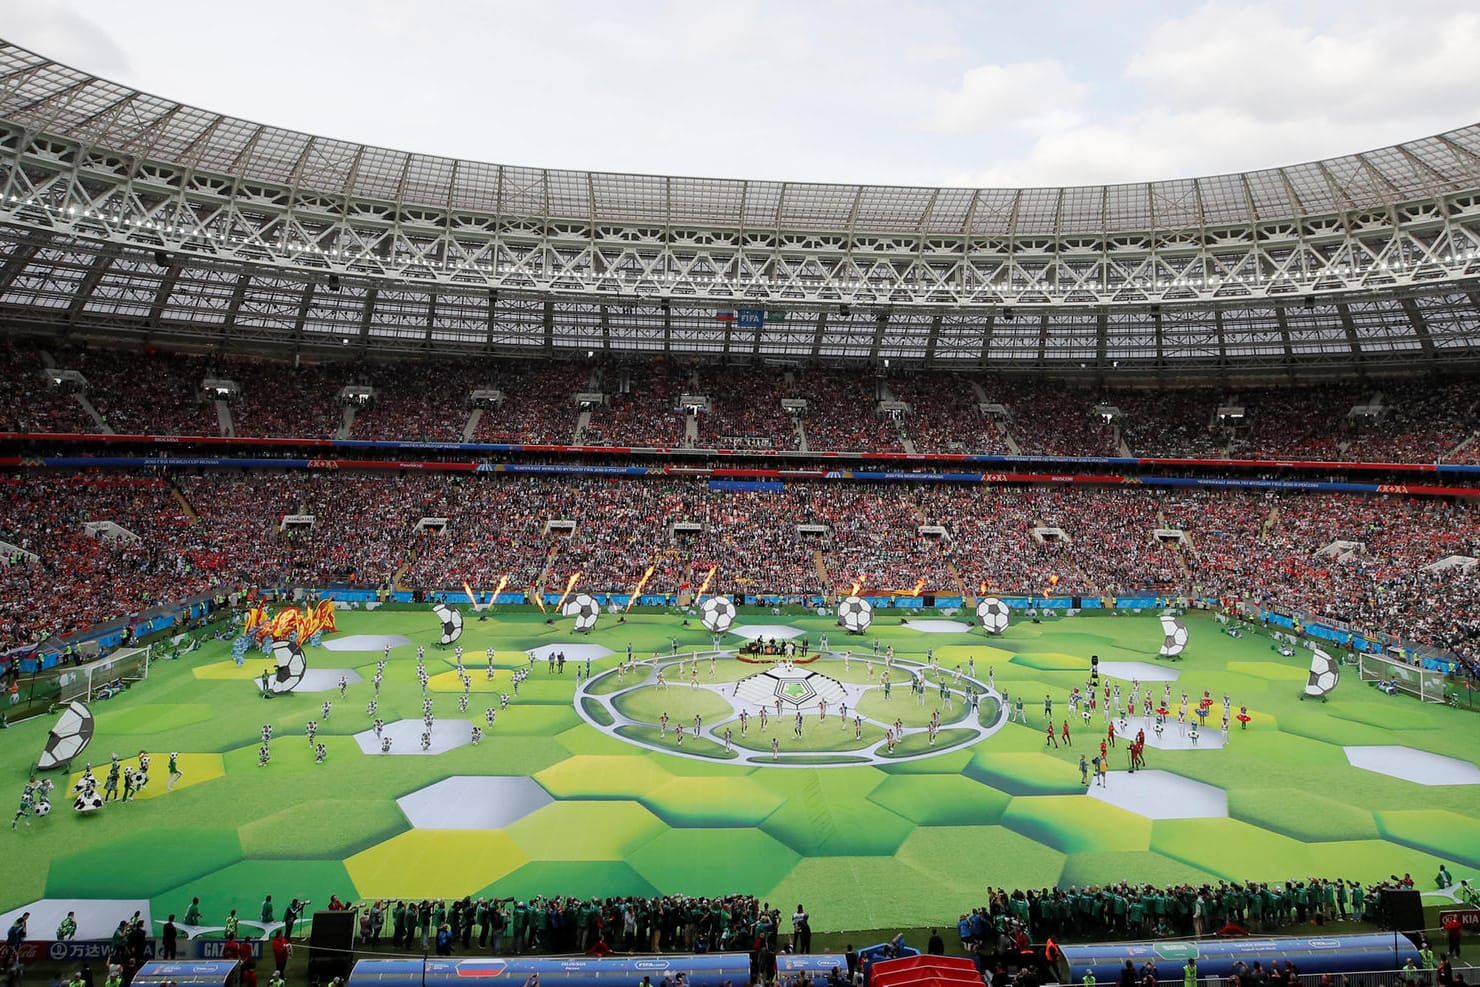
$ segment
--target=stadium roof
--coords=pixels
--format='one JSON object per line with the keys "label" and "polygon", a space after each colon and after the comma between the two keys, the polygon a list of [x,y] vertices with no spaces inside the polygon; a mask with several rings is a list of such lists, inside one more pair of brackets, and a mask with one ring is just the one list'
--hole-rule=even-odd
{"label": "stadium roof", "polygon": [[[235,119],[133,90],[0,42],[0,309],[46,322],[63,308],[72,324],[127,329],[134,319],[163,336],[201,325],[269,343],[358,336],[365,344],[660,350],[760,355],[1059,363],[1350,360],[1381,354],[1467,355],[1476,329],[1480,236],[1480,125],[1358,154],[1248,173],[1103,186],[1007,189],[860,186],[559,171],[473,162],[354,144]],[[507,333],[499,328],[499,308],[530,307]],[[1167,324],[1203,326],[1179,337]],[[789,317],[755,321],[766,308]],[[327,304],[343,318],[315,317]]]}

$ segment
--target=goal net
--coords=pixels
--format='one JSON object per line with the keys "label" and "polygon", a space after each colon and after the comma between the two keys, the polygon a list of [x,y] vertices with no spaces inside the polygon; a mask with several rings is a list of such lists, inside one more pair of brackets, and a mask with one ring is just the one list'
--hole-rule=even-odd
{"label": "goal net", "polygon": [[1384,656],[1372,654],[1362,654],[1359,659],[1360,677],[1363,682],[1376,682],[1381,689],[1387,683],[1387,688],[1412,695],[1426,702],[1443,702],[1446,694],[1446,677],[1443,671],[1427,669]]}
{"label": "goal net", "polygon": [[79,699],[90,702],[101,694],[109,695],[147,677],[149,665],[149,650],[141,648],[123,648],[104,658],[75,667],[59,667],[53,670],[57,675],[60,702],[68,702]]}

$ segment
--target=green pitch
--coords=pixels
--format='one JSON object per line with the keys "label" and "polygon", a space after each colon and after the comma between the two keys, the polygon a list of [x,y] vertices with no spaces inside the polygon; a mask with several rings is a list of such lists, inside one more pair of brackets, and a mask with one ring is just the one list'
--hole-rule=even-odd
{"label": "green pitch", "polygon": [[[0,912],[42,898],[146,898],[160,917],[201,896],[207,923],[219,923],[231,907],[252,918],[262,897],[362,898],[752,892],[784,908],[805,901],[819,930],[945,924],[984,900],[986,886],[1327,876],[1369,880],[1410,871],[1423,887],[1444,858],[1459,879],[1480,871],[1480,784],[1424,784],[1351,766],[1343,746],[1398,746],[1480,763],[1480,732],[1471,713],[1378,694],[1349,670],[1328,703],[1299,701],[1309,653],[1282,658],[1258,631],[1234,641],[1208,616],[1188,616],[1192,641],[1182,662],[1158,662],[1161,631],[1156,617],[1101,615],[1014,622],[1005,635],[918,633],[884,610],[866,636],[848,636],[823,617],[742,612],[739,624],[784,624],[851,654],[794,666],[807,683],[781,682],[784,699],[836,687],[857,698],[847,720],[808,709],[798,738],[791,706],[761,727],[753,707],[742,735],[739,698],[771,667],[724,658],[676,665],[670,654],[707,651],[711,635],[668,614],[603,615],[593,634],[574,635],[569,621],[520,612],[468,620],[461,642],[472,683],[466,712],[451,650],[436,649],[437,623],[428,611],[340,612],[338,635],[404,635],[414,643],[393,650],[376,715],[420,724],[424,696],[415,674],[415,645],[425,645],[434,715],[460,738],[440,754],[363,752],[378,651],[307,650],[310,667],[358,671],[343,700],[336,691],[260,699],[253,681],[267,662],[255,649],[239,671],[219,641],[179,661],[156,661],[146,682],[95,706],[97,734],[86,755],[103,775],[110,752],[155,759],[146,797],[78,817],[59,774],[52,815],[6,836]],[[1224,693],[1253,716],[1220,747],[1147,751],[1147,767],[1174,786],[1129,807],[1092,798],[1080,780],[1079,755],[1097,753],[1105,723],[1067,714],[1069,689],[1086,685],[1090,655],[1175,670],[1173,693],[1216,699],[1203,736],[1218,735]],[[16,798],[51,725],[42,717],[0,734],[0,783]],[[529,667],[525,650],[559,644],[604,646],[579,692],[575,660],[559,675],[539,660],[515,697],[510,671]],[[1184,780],[1227,808],[1195,818],[1162,818]],[[962,686],[974,681],[1025,699],[1026,723],[1011,722],[990,695],[971,711]],[[1075,747],[1046,747],[1043,695],[1053,697],[1055,722],[1069,718]],[[398,801],[448,779],[497,786],[456,797]],[[666,654],[663,689],[651,664],[619,673],[629,645],[640,662]],[[874,639],[897,652],[886,699]],[[1112,752],[1110,786],[1130,785],[1123,745]],[[164,791],[168,752],[182,752],[183,782]],[[318,766],[303,733],[313,718],[328,759]],[[257,766],[262,725],[272,725],[271,764]],[[906,685],[915,669],[928,681],[922,702]],[[906,728],[892,752],[882,745],[896,719]],[[942,711],[935,745],[923,730],[936,709]],[[484,648],[497,648],[495,680],[488,682]],[[471,723],[486,730],[479,746],[466,741]],[[945,709],[938,690],[943,677],[954,701]],[[782,759],[768,764],[774,737]],[[1137,712],[1129,732],[1147,727]]]}

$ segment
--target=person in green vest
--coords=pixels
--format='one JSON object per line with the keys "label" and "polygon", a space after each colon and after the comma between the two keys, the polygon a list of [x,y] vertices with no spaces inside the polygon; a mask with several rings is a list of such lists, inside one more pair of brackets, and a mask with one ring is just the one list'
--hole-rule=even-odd
{"label": "person in green vest", "polygon": [[1082,979],[1082,983],[1083,987],[1096,987],[1097,983],[1093,969],[1087,969]]}
{"label": "person in green vest", "polygon": [[1421,963],[1424,970],[1432,970],[1436,969],[1437,964],[1434,952],[1425,939],[1421,941],[1421,947],[1419,953]]}
{"label": "person in green vest", "polygon": [[1197,987],[1198,973],[1195,958],[1189,958],[1183,969],[1183,983],[1184,987]]}

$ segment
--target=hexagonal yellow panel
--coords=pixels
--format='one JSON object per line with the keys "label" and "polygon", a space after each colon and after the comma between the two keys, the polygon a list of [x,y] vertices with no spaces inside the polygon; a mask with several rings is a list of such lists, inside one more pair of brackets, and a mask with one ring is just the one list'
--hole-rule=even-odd
{"label": "hexagonal yellow panel", "polygon": [[616,756],[576,755],[535,774],[535,779],[556,798],[632,798],[650,793],[670,781],[672,776],[655,763],[651,755],[622,755]]}
{"label": "hexagonal yellow panel", "polygon": [[504,832],[483,830],[411,830],[345,859],[345,866],[359,894],[366,898],[451,898],[469,895],[523,866],[529,859]]}
{"label": "hexagonal yellow panel", "polygon": [[642,805],[629,801],[554,802],[502,830],[531,860],[624,860],[634,850],[669,827]]}
{"label": "hexagonal yellow panel", "polygon": [[264,668],[275,667],[272,659],[257,652],[248,654],[242,666],[238,666],[230,659],[197,666],[191,670],[195,678],[202,680],[231,681],[242,681],[260,679]]}
{"label": "hexagonal yellow panel", "polygon": [[[223,755],[216,753],[180,753],[178,764],[183,777],[170,789],[165,788],[168,782],[168,753],[152,753],[148,784],[134,795],[136,799],[143,800],[158,798],[226,775]],[[70,802],[73,788],[83,775],[78,770],[69,776],[66,792],[54,797],[54,801]],[[93,774],[98,779],[100,794],[110,766],[106,760],[95,764]],[[120,763],[126,771],[137,767],[137,756],[124,757]],[[121,779],[118,791],[121,799],[123,788]]]}

